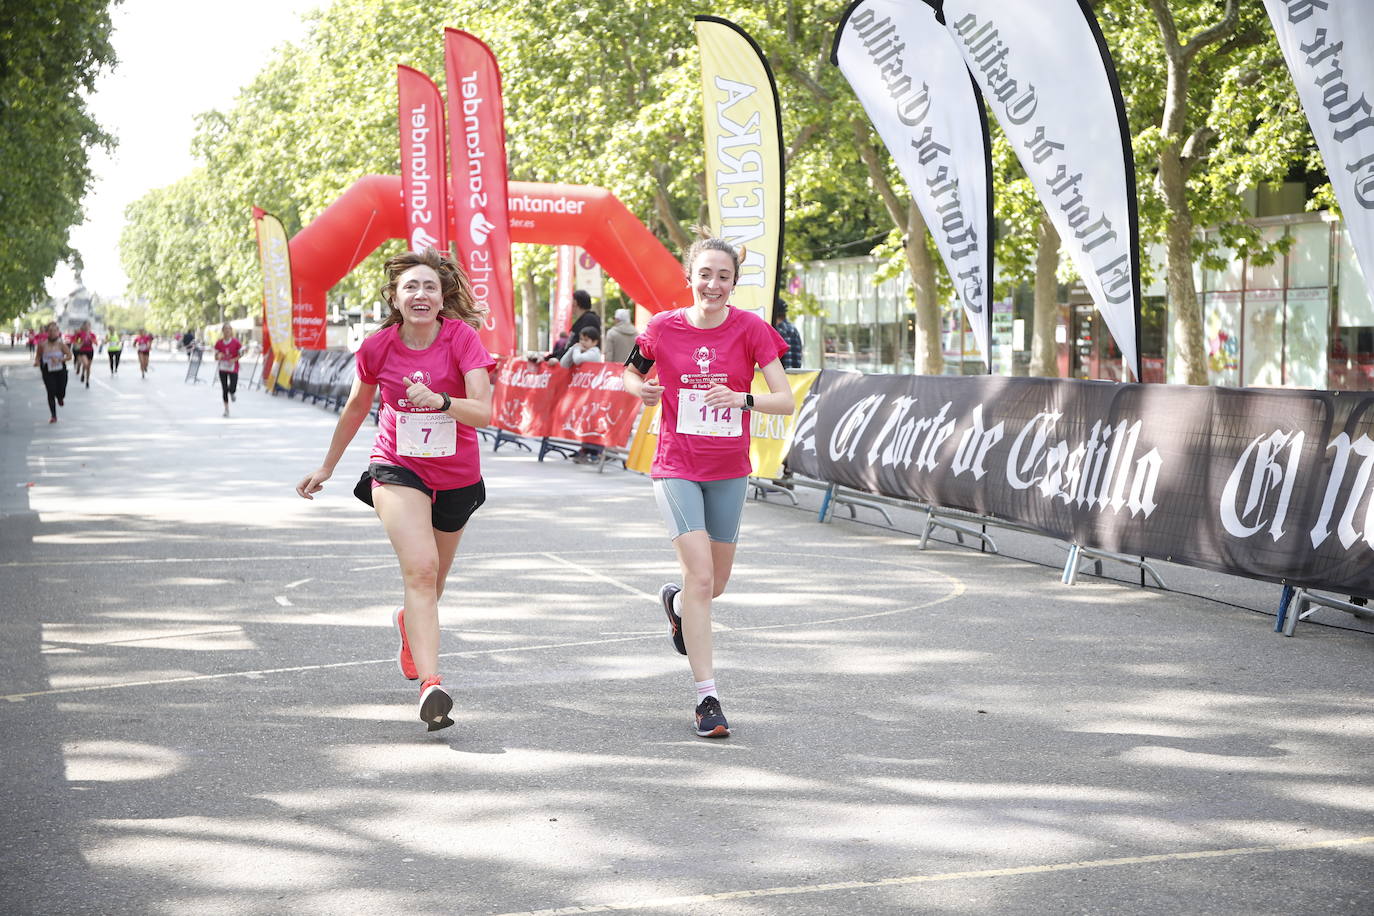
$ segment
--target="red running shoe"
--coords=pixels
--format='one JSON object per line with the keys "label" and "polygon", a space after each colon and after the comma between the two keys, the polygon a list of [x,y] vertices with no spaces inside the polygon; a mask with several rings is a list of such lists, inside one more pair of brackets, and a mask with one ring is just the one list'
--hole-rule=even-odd
{"label": "red running shoe", "polygon": [[440,676],[435,676],[426,680],[422,686],[420,698],[420,719],[426,723],[428,732],[438,730],[454,725],[453,721],[448,714],[452,710],[453,702],[449,694],[442,686]]}
{"label": "red running shoe", "polygon": [[418,680],[418,673],[411,652],[405,630],[403,616],[404,611],[403,607],[398,607],[393,614],[393,623],[399,633],[398,667],[403,676],[409,680]]}

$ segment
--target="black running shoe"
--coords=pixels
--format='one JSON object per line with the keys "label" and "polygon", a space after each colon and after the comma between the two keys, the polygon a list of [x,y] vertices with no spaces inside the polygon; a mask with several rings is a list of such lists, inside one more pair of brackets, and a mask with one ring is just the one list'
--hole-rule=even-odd
{"label": "black running shoe", "polygon": [[722,712],[719,700],[714,696],[707,696],[695,709],[696,734],[701,737],[716,738],[729,737],[730,733],[727,721]]}
{"label": "black running shoe", "polygon": [[423,683],[420,699],[420,719],[426,723],[430,732],[451,726],[455,723],[448,715],[454,705],[451,697],[441,684],[439,677],[432,677]]}
{"label": "black running shoe", "polygon": [[687,655],[681,628],[681,618],[673,609],[672,602],[674,596],[682,590],[676,585],[670,583],[662,586],[660,590],[660,599],[664,610],[670,622],[670,634],[674,647],[679,654]]}

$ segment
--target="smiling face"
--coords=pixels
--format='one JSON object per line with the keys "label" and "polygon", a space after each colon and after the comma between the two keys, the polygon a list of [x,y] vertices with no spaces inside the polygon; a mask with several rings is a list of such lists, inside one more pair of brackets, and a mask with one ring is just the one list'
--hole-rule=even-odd
{"label": "smiling face", "polygon": [[725,310],[736,281],[734,261],[726,252],[707,248],[696,255],[692,263],[689,279],[693,294],[694,305],[707,314],[715,314]]}
{"label": "smiling face", "polygon": [[394,304],[406,325],[426,326],[435,322],[442,306],[442,290],[439,276],[435,270],[425,265],[418,265],[408,269],[397,278]]}

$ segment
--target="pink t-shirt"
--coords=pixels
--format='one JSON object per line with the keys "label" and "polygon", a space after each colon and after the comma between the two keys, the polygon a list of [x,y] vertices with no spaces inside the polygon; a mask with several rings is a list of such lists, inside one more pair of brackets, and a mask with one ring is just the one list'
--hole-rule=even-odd
{"label": "pink t-shirt", "polygon": [[[357,375],[365,384],[380,385],[383,407],[370,461],[400,466],[413,470],[430,489],[447,490],[476,484],[481,478],[477,432],[470,426],[454,421],[456,441],[453,454],[428,458],[399,453],[397,438],[398,413],[409,428],[419,428],[415,421],[440,413],[431,409],[412,407],[404,396],[409,385],[417,379],[436,393],[447,393],[455,400],[466,396],[464,376],[469,370],[492,367],[495,362],[471,327],[462,321],[441,319],[439,335],[426,350],[410,350],[399,337],[400,325],[393,325],[372,334],[363,343],[356,356]],[[425,441],[431,432],[417,432],[418,441]]]}
{"label": "pink t-shirt", "polygon": [[244,345],[238,338],[230,340],[221,339],[215,343],[214,347],[216,354],[218,371],[237,373],[239,369],[239,357]]}
{"label": "pink t-shirt", "polygon": [[661,399],[658,448],[650,469],[653,478],[672,477],[700,481],[730,479],[750,474],[748,413],[736,409],[737,419],[718,411],[713,420],[730,422],[739,419],[740,434],[732,436],[701,435],[679,432],[680,390],[687,389],[705,390],[719,383],[739,392],[750,391],[755,368],[765,366],[788,351],[788,345],[769,324],[751,312],[731,308],[724,322],[716,328],[702,329],[690,325],[685,308],[657,314],[636,341],[642,354],[656,362],[659,383],[666,388]]}
{"label": "pink t-shirt", "polygon": [[146,352],[150,351],[152,343],[154,339],[152,335],[137,335],[134,339],[135,347],[138,352]]}
{"label": "pink t-shirt", "polygon": [[97,342],[97,337],[94,332],[86,331],[78,331],[72,335],[71,346],[76,350],[93,350]]}

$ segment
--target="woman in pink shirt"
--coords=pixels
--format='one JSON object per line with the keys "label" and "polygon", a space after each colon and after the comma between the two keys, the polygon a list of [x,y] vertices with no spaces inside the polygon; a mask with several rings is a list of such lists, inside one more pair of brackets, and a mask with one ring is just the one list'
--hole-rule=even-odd
{"label": "woman in pink shirt", "polygon": [[398,663],[405,678],[421,681],[420,716],[431,732],[451,725],[452,700],[438,675],[439,630],[437,604],[467,521],[485,499],[475,428],[490,424],[492,395],[488,370],[495,362],[475,334],[482,317],[466,275],[452,260],[431,248],[392,257],[385,265],[387,280],[380,293],[392,309],[383,326],[364,341],[356,356],[357,376],[322,465],[297,484],[297,493],[308,500],[321,489],[369,413],[379,386],[383,404],[368,470],[353,492],[375,509],[398,556],[404,584],[404,604],[393,616],[400,640]]}
{"label": "woman in pink shirt", "polygon": [[83,382],[86,388],[90,388],[90,370],[98,338],[91,328],[89,321],[84,321],[72,338],[71,345],[76,357],[75,362],[77,370],[78,381]]}
{"label": "woman in pink shirt", "polygon": [[[657,451],[651,467],[655,496],[675,547],[682,573],[682,585],[664,584],[660,596],[677,652],[687,655],[696,685],[695,731],[701,737],[726,737],[730,734],[715,685],[712,653],[711,602],[725,591],[733,565],[751,464],[749,453],[750,411],[782,415],[794,413],[795,401],[779,358],[789,347],[766,320],[728,304],[738,277],[739,255],[729,242],[714,237],[694,243],[684,260],[693,297],[692,306],[655,315],[636,342],[623,374],[625,389],[648,405],[661,404]],[[769,394],[750,394],[755,367],[761,368]],[[657,382],[649,377],[656,363]]]}
{"label": "woman in pink shirt", "polygon": [[135,348],[140,365],[141,377],[146,379],[146,373],[148,369],[151,348],[154,338],[144,328],[140,328],[134,339]]}
{"label": "woman in pink shirt", "polygon": [[239,360],[243,346],[230,323],[226,322],[221,327],[221,338],[214,344],[219,380],[221,385],[223,404],[223,417],[230,417],[229,402],[236,399],[236,393],[239,370]]}

